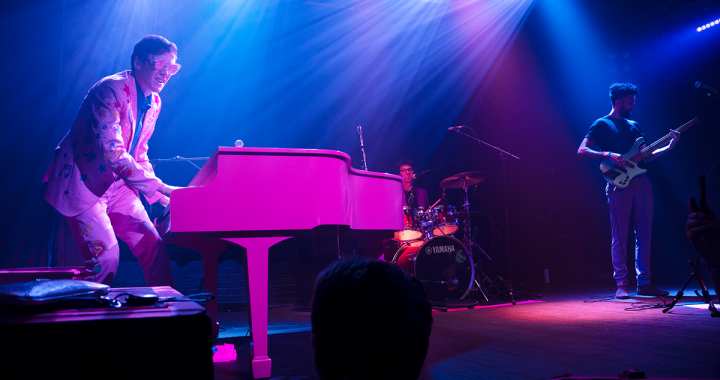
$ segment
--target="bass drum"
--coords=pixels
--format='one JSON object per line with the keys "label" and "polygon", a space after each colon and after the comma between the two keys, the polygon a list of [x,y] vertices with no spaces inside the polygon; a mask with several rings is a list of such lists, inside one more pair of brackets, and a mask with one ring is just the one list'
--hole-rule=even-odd
{"label": "bass drum", "polygon": [[395,254],[393,261],[405,271],[420,280],[424,287],[429,299],[433,301],[456,300],[466,298],[470,293],[474,276],[474,267],[472,259],[464,245],[455,238],[447,236],[439,236],[426,241],[421,241],[403,245]]}

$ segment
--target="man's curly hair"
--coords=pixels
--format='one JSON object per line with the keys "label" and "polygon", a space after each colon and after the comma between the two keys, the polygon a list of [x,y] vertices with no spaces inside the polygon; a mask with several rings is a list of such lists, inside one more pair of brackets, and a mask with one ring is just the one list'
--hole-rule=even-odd
{"label": "man's curly hair", "polygon": [[615,105],[615,101],[626,96],[631,95],[638,95],[639,91],[638,87],[630,83],[616,83],[611,85],[609,91],[610,99],[613,106]]}

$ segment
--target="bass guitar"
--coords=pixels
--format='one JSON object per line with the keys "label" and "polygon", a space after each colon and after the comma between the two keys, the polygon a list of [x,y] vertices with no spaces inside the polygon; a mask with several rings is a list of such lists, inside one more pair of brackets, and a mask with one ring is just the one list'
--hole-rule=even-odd
{"label": "bass guitar", "polygon": [[[621,155],[626,166],[621,166],[615,163],[608,158],[603,159],[600,165],[600,171],[608,183],[622,189],[626,188],[629,184],[631,179],[648,171],[639,167],[638,163],[649,156],[657,149],[669,143],[672,138],[672,134],[668,134],[650,145],[641,150],[640,147],[646,140],[642,137],[638,138],[631,149],[626,153]],[[675,130],[681,133],[693,126],[698,122],[698,118],[696,117]]]}

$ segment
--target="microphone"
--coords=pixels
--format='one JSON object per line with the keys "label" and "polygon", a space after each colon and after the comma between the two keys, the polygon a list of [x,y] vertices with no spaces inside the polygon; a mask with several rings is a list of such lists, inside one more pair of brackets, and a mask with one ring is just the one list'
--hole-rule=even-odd
{"label": "microphone", "polygon": [[453,126],[448,128],[449,131],[454,130],[458,130],[467,126],[461,125],[457,126]]}
{"label": "microphone", "polygon": [[720,97],[720,91],[713,88],[699,81],[698,81],[696,82],[695,83],[695,87],[699,89],[704,90],[708,92],[708,95],[712,94],[716,96]]}

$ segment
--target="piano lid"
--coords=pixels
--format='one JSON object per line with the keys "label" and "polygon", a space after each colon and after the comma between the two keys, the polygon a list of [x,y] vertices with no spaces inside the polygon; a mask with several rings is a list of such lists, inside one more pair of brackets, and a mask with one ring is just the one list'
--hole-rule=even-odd
{"label": "piano lid", "polygon": [[219,147],[190,183],[190,187],[174,191],[171,196],[171,232],[289,231],[310,229],[322,225],[347,225],[354,229],[385,230],[401,230],[403,226],[401,176],[356,170],[351,167],[350,157],[342,152],[326,150],[296,149]]}

